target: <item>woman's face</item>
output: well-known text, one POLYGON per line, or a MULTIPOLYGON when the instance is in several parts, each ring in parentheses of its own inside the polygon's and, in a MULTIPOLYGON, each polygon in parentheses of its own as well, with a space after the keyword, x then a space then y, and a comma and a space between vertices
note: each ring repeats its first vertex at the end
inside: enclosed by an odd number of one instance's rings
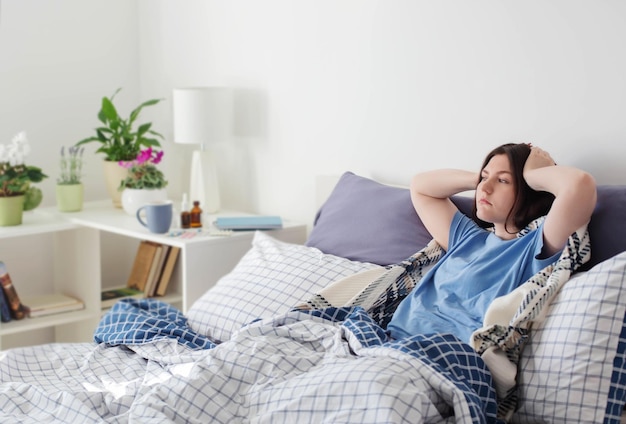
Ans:
MULTIPOLYGON (((505 230, 506 219, 516 200, 515 183, 514 178, 508 158, 505 154, 500 154, 492 157, 481 172, 481 178, 476 191, 476 200, 477 217, 486 222, 494 224, 496 230, 496 234, 500 235, 498 229, 505 230)), ((518 230, 511 221, 508 226, 509 232, 518 230)))

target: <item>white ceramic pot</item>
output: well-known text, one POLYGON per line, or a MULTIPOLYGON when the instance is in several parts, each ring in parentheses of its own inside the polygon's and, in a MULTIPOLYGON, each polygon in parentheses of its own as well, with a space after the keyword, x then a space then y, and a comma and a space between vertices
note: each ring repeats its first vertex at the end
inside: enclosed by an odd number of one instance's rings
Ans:
POLYGON ((151 202, 162 201, 168 200, 166 189, 135 189, 125 188, 122 192, 121 200, 122 206, 125 212, 134 217, 138 209, 142 206, 151 202))

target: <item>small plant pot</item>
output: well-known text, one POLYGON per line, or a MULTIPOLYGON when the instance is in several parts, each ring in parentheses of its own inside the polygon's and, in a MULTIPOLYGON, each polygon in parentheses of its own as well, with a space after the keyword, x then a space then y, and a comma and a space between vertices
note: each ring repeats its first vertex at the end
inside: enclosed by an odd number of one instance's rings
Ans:
POLYGON ((74 212, 81 211, 83 206, 83 193, 84 191, 83 184, 58 184, 56 187, 56 197, 58 210, 62 212, 74 212))
POLYGON ((0 197, 0 226, 10 226, 22 224, 24 195, 18 195, 20 196, 4 197, 0 197))

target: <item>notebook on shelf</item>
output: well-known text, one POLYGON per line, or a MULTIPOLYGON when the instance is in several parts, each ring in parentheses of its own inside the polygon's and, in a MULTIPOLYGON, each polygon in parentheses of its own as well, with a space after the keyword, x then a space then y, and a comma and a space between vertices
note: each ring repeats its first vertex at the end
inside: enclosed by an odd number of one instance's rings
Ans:
POLYGON ((84 305, 83 302, 76 298, 59 293, 52 294, 31 296, 23 298, 23 302, 26 309, 26 313, 30 318, 45 316, 63 312, 68 312, 83 309, 84 305))
POLYGON ((127 287, 115 287, 117 288, 112 288, 101 291, 101 307, 103 309, 112 307, 118 301, 123 298, 131 298, 140 299, 145 297, 145 291, 127 287))
POLYGON ((282 218, 279 216, 274 216, 266 215, 264 216, 247 216, 217 217, 213 224, 220 230, 256 230, 279 229, 283 226, 282 218))

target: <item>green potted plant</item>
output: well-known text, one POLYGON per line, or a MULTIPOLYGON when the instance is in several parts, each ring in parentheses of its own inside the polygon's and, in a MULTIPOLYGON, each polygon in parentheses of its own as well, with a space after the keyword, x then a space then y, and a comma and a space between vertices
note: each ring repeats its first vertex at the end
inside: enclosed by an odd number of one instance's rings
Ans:
POLYGON ((127 175, 125 179, 121 181, 118 190, 122 192, 121 199, 123 209, 129 214, 135 216, 137 209, 147 203, 157 201, 167 201, 167 193, 165 189, 168 183, 162 171, 156 167, 161 162, 164 152, 154 150, 150 147, 141 151, 133 161, 120 161, 119 166, 127 170, 127 175))
POLYGON ((57 180, 56 192, 57 206, 60 212, 73 212, 82 210, 84 188, 81 180, 82 176, 83 152, 85 147, 72 146, 67 149, 67 156, 65 151, 65 147, 61 147, 60 174, 57 180))
POLYGON ((8 145, 0 145, 0 226, 18 225, 22 223, 23 211, 31 210, 38 206, 41 202, 43 195, 41 190, 30 184, 40 182, 47 177, 39 167, 24 165, 25 158, 31 151, 25 132, 19 132, 8 145))
POLYGON ((126 118, 121 117, 113 103, 114 98, 122 88, 118 88, 111 97, 103 97, 97 118, 103 124, 95 129, 96 135, 79 141, 75 146, 79 146, 89 143, 98 143, 99 147, 95 152, 105 154, 105 173, 107 180, 107 189, 116 207, 121 207, 120 194, 117 188, 121 180, 125 178, 125 169, 116 165, 120 161, 133 161, 144 147, 160 147, 159 139, 163 139, 162 135, 152 129, 152 123, 146 123, 136 126, 136 122, 143 108, 158 104, 162 99, 152 99, 144 102, 131 111, 130 115, 126 118))

